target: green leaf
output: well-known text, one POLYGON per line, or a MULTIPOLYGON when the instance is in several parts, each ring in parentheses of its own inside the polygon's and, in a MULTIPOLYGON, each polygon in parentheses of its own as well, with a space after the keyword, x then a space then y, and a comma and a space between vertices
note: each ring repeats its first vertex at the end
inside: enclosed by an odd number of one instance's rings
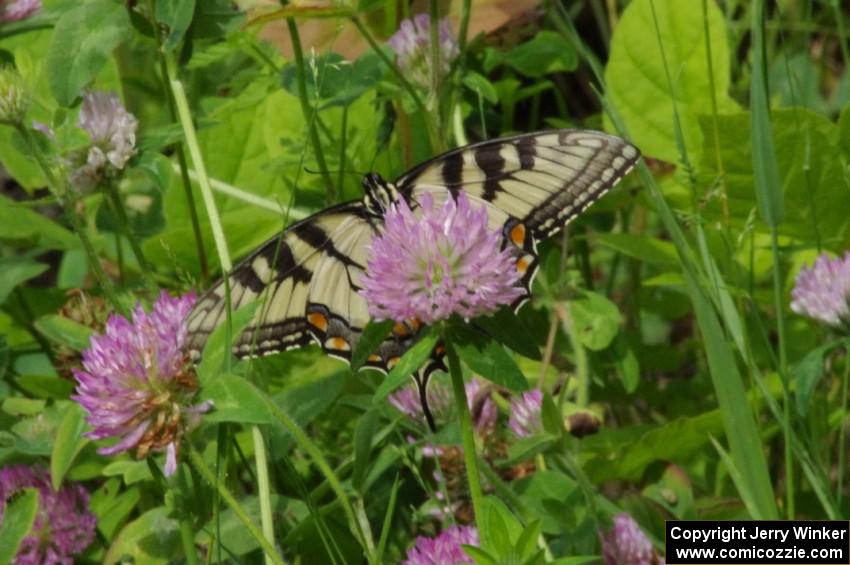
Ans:
POLYGON ((473 92, 477 93, 489 102, 495 105, 498 101, 498 94, 492 83, 485 77, 473 71, 467 71, 463 78, 463 84, 473 92))
POLYGON ((351 368, 352 372, 358 371, 365 363, 370 355, 375 352, 387 336, 395 323, 391 320, 385 320, 381 322, 370 320, 365 327, 359 338, 352 354, 351 363, 351 368))
POLYGON ((57 430, 50 461, 51 480, 53 488, 58 491, 66 474, 71 467, 76 457, 89 440, 82 435, 86 425, 83 410, 77 402, 70 402, 67 406, 64 416, 57 430))
POLYGON ((481 510, 481 517, 478 521, 482 549, 490 553, 501 556, 506 556, 512 552, 515 541, 522 535, 523 527, 519 521, 502 501, 494 496, 488 496, 484 498, 481 510))
POLYGON ((0 258, 0 272, 4 273, 0 281, 0 304, 4 303, 12 291, 19 285, 43 272, 48 268, 47 264, 35 262, 27 259, 10 257, 0 258))
POLYGON ((541 360, 540 346, 532 339, 530 331, 512 309, 504 306, 490 316, 482 316, 475 319, 474 325, 482 329, 489 335, 516 352, 533 360, 541 360))
POLYGON ((225 319, 210 335, 204 347, 201 361, 196 368, 202 385, 216 377, 224 369, 225 357, 231 355, 232 344, 235 340, 254 318, 256 309, 262 305, 263 300, 256 300, 232 313, 230 333, 228 336, 228 325, 225 319))
POLYGON ((361 416, 356 427, 354 437, 354 461, 352 475, 352 485, 362 496, 366 493, 362 491, 363 483, 369 465, 371 449, 378 421, 378 410, 373 408, 361 416))
POLYGON ((76 351, 82 351, 90 346, 90 339, 94 332, 92 329, 70 319, 59 315, 49 314, 42 317, 35 321, 34 325, 37 330, 49 340, 59 344, 64 345, 76 351))
POLYGON ((94 0, 77 5, 64 13, 54 28, 52 40, 47 58, 47 75, 51 90, 57 101, 64 106, 70 106, 79 95, 82 89, 94 80, 106 63, 114 48, 131 34, 131 26, 126 9, 123 4, 109 0, 94 0))
POLYGON ((838 122, 839 136, 839 143, 845 155, 850 157, 850 103, 847 103, 841 111, 838 122))
POLYGON ((538 539, 541 534, 541 520, 533 520, 522 532, 515 544, 514 553, 518 556, 523 564, 532 559, 538 550, 537 545, 538 539))
POLYGON ((0 196, 0 240, 8 242, 18 242, 49 249, 70 249, 78 246, 78 239, 69 231, 43 216, 32 210, 15 204, 12 200, 4 196, 0 196))
POLYGON ((628 233, 600 233, 593 236, 596 241, 625 255, 639 260, 643 262, 663 266, 678 266, 679 262, 675 247, 672 243, 653 237, 628 233))
POLYGON ((430 325, 420 333, 418 340, 401 358, 398 363, 390 372, 375 392, 372 400, 373 404, 381 404, 389 394, 404 383, 413 373, 421 367, 430 356, 440 338, 430 325))
POLYGON ((545 432, 557 438, 563 435, 564 431, 564 423, 561 411, 548 391, 544 391, 541 403, 541 422, 545 432))
POLYGON ((478 547, 470 545, 461 545, 462 548, 466 554, 473 558, 476 565, 500 565, 501 562, 499 558, 494 556, 478 547))
POLYGON ((825 356, 838 346, 841 342, 833 342, 819 347, 807 353, 799 362, 792 366, 789 372, 792 381, 796 383, 795 390, 796 407, 801 416, 807 415, 814 391, 824 374, 823 368, 825 356))
POLYGON ((547 433, 543 433, 519 439, 510 444, 508 448, 507 458, 503 461, 499 462, 500 466, 508 467, 529 460, 551 448, 558 441, 558 436, 547 433))
POLYGON ((528 382, 514 360, 499 343, 485 335, 462 324, 454 324, 449 327, 449 337, 461 360, 476 373, 493 382, 514 391, 522 391, 528 389, 528 382))
POLYGON ((136 563, 156 564, 172 562, 181 554, 177 521, 171 517, 171 512, 163 507, 157 507, 146 512, 138 518, 124 527, 113 541, 102 561, 108 565, 122 562, 127 558, 136 563))
MULTIPOLYGON (((771 111, 771 127, 773 144, 779 169, 779 187, 783 193, 784 209, 783 222, 777 227, 780 234, 813 241, 816 229, 823 237, 836 238, 836 245, 845 245, 848 240, 847 231, 850 224, 850 202, 837 187, 844 183, 843 154, 837 141, 838 127, 824 116, 803 108, 779 108, 771 111)), ((716 152, 713 137, 713 120, 709 117, 700 118, 700 123, 705 139, 697 177, 699 183, 711 184, 721 174, 717 166, 718 157, 722 162, 730 218, 740 225, 745 225, 752 210, 759 205, 754 190, 756 182, 753 165, 756 151, 753 146, 755 142, 750 113, 740 113, 718 116, 719 156, 716 152)), ((710 198, 702 211, 706 219, 716 220, 723 217, 724 212, 719 198, 710 198)), ((772 261, 769 252, 765 251, 766 261, 772 261)))
POLYGON ((578 57, 571 44, 558 33, 547 30, 542 30, 533 38, 529 41, 521 43, 507 54, 505 61, 509 66, 520 73, 532 78, 538 78, 551 73, 576 70, 578 63, 578 57))
POLYGON ((575 322, 579 339, 584 346, 591 350, 598 351, 606 348, 618 334, 623 318, 617 306, 604 296, 590 291, 585 291, 580 295, 570 301, 570 311, 575 322))
POLYGON ((268 407, 268 401, 261 392, 244 378, 233 375, 219 375, 203 387, 200 396, 201 401, 209 400, 214 403, 213 409, 204 416, 204 422, 232 422, 256 424, 268 424, 274 421, 268 407))
POLYGON ((610 57, 605 69, 606 95, 625 122, 634 142, 644 154, 675 163, 679 162, 680 156, 674 132, 673 107, 664 61, 673 77, 676 105, 680 118, 685 146, 694 153, 702 144, 702 136, 697 123, 698 115, 712 113, 712 87, 721 113, 732 111, 737 106, 728 94, 730 83, 730 56, 726 20, 714 1, 709 0, 707 14, 714 76, 713 85, 708 70, 704 21, 702 10, 698 8, 683 10, 678 0, 634 0, 627 5, 612 37, 610 57), (663 57, 654 33, 653 4, 656 11, 661 41, 665 47, 663 57))
POLYGON ((36 399, 32 399, 21 397, 10 397, 3 400, 2 406, 2 410, 8 414, 18 416, 30 416, 40 413, 44 408, 46 404, 44 400, 36 399))
POLYGON ((155 11, 155 17, 158 22, 166 26, 168 30, 168 34, 163 44, 163 50, 170 51, 179 45, 184 35, 191 24, 195 8, 195 0, 156 0, 155 11))
POLYGON ((98 489, 91 494, 90 505, 91 510, 97 517, 97 528, 106 539, 112 539, 117 530, 137 507, 141 497, 141 493, 139 487, 132 487, 122 490, 120 479, 116 477, 108 480, 98 489))
POLYGON ((15 378, 15 383, 23 390, 32 396, 43 399, 67 399, 74 389, 74 382, 57 376, 49 375, 22 375, 15 378))
POLYGON ((752 12, 752 70, 750 98, 752 145, 752 165, 754 170, 756 194, 760 214, 767 225, 774 228, 782 221, 784 213, 784 202, 771 125, 769 102, 767 90, 766 50, 764 33, 765 7, 764 0, 754 0, 752 12))
POLYGON ((26 488, 18 495, 6 501, 7 505, 5 509, 2 524, 0 528, 0 563, 11 563, 17 552, 20 544, 32 528, 35 520, 38 508, 38 491, 31 488, 26 488))

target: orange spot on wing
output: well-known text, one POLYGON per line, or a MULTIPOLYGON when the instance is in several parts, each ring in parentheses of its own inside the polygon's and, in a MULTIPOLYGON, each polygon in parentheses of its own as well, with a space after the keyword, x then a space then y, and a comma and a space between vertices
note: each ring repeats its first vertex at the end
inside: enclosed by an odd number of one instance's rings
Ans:
POLYGON ((394 368, 399 362, 400 361, 400 357, 396 356, 391 358, 387 361, 387 367, 390 369, 394 368))
POLYGON ((525 242, 526 236, 526 227, 522 224, 516 224, 510 231, 510 238, 513 243, 518 247, 522 248, 525 242))
POLYGON ((527 257, 522 257, 517 261, 516 266, 519 273, 524 275, 527 271, 530 263, 527 257))
POLYGON ((375 354, 372 354, 368 356, 368 362, 377 363, 381 363, 382 359, 379 355, 375 354))
POLYGON ((393 327, 393 334, 399 337, 405 337, 410 335, 410 330, 406 324, 402 322, 397 322, 393 327))
POLYGON ((309 324, 323 332, 327 330, 328 325, 328 321, 326 316, 320 313, 314 312, 307 315, 307 319, 309 324))
POLYGON ((350 351, 350 345, 344 338, 338 337, 332 337, 325 342, 325 347, 330 350, 335 351, 350 351))

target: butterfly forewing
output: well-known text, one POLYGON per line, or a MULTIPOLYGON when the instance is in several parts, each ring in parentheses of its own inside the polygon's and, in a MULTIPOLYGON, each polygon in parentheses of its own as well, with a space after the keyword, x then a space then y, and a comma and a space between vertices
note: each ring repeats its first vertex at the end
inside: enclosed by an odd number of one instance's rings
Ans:
POLYGON ((637 149, 623 139, 599 132, 586 130, 556 130, 487 141, 455 150, 420 165, 398 179, 396 185, 402 194, 409 195, 424 187, 447 190, 455 194, 461 190, 493 205, 524 224, 538 240, 554 234, 617 183, 633 166, 639 156, 637 149))

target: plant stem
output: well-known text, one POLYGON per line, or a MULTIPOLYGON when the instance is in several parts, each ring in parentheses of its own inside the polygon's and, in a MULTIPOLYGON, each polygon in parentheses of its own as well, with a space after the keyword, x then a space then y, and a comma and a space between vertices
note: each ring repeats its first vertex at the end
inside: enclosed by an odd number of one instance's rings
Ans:
MULTIPOLYGON (((112 202, 114 211, 118 217, 117 219, 122 231, 129 242, 140 268, 142 276, 149 290, 155 297, 158 292, 158 286, 152 277, 153 270, 144 255, 138 240, 132 232, 128 217, 119 193, 117 188, 114 183, 110 181, 106 181, 106 191, 109 197, 112 202)), ((119 240, 118 248, 121 245, 119 240)))
POLYGON ((428 118, 429 112, 415 88, 407 79, 399 67, 388 57, 384 51, 377 43, 374 38, 365 26, 356 16, 350 19, 376 54, 390 69, 399 81, 403 89, 410 95, 426 126, 432 147, 438 147, 441 143, 435 130, 434 125, 428 118))
POLYGON ((56 196, 63 208, 69 221, 80 240, 89 261, 89 265, 97 282, 115 309, 122 314, 126 314, 126 310, 118 299, 114 286, 103 270, 98 256, 86 230, 85 224, 76 212, 76 208, 78 201, 78 193, 66 185, 64 179, 60 180, 56 178, 39 146, 33 139, 29 130, 19 123, 16 127, 22 136, 43 173, 49 189, 56 196))
POLYGON ((443 124, 439 92, 441 84, 441 60, 439 30, 439 19, 438 0, 429 0, 429 17, 430 23, 429 27, 430 43, 430 80, 431 90, 429 102, 433 108, 432 115, 436 123, 436 128, 442 139, 442 122, 443 124))
MULTIPOLYGON (((174 509, 179 517, 179 527, 181 540, 188 565, 199 565, 197 550, 194 543, 195 534, 189 519, 188 507, 174 509)), ((188 487, 183 466, 178 466, 178 481, 180 498, 184 499, 188 498, 188 487)))
POLYGON ((274 403, 269 402, 268 406, 272 414, 289 432, 297 443, 311 458, 316 466, 324 477, 327 483, 336 496, 343 509, 352 533, 356 536, 367 553, 371 562, 374 551, 374 544, 372 540, 366 537, 357 520, 356 515, 350 500, 343 487, 330 465, 325 458, 321 450, 305 433, 296 422, 292 419, 274 403))
MULTIPOLYGON (((264 535, 270 543, 274 544, 274 531, 271 506, 270 485, 265 443, 259 426, 256 425, 251 428, 255 454, 257 478, 257 486, 260 504, 261 522, 264 535)), ((266 553, 265 558, 266 565, 270 565, 272 562, 271 556, 266 553)))
POLYGON ((298 28, 293 18, 287 18, 287 25, 293 50, 297 84, 302 112, 307 128, 309 137, 320 173, 325 186, 328 203, 332 203, 335 199, 335 189, 327 167, 316 124, 318 118, 317 111, 309 105, 308 99, 303 52, 298 28))
MULTIPOLYGON (((211 225, 225 281, 227 325, 231 325, 229 276, 232 266, 220 219, 214 199, 192 120, 188 103, 182 83, 176 76, 173 61, 169 56, 168 63, 169 79, 186 141, 198 177, 198 181, 211 225)), ((257 467, 259 496, 262 504, 265 497, 267 505, 271 499, 268 478, 266 451, 262 436, 255 425, 252 430, 255 450, 255 459, 257 467)), ((261 515, 263 522, 263 531, 270 536, 266 542, 273 548, 273 525, 269 506, 268 512, 263 511, 261 515)), ((273 559, 273 555, 266 550, 266 560, 273 559)), ((225 356, 227 366, 229 365, 230 357, 228 352, 225 356)), ((228 335, 227 344, 231 343, 228 335)))
POLYGON ((842 403, 839 433, 839 446, 837 478, 836 500, 838 507, 841 507, 843 496, 843 486, 846 446, 845 448, 847 419, 848 397, 848 386, 850 386, 850 340, 845 340, 845 356, 844 361, 845 365, 842 382, 842 403))
POLYGON ((195 469, 212 485, 213 485, 220 496, 231 509, 239 520, 244 524, 249 533, 258 543, 273 563, 280 565, 286 565, 281 556, 277 553, 271 542, 265 538, 263 534, 257 526, 250 518, 247 512, 231 493, 227 489, 223 484, 218 481, 212 471, 207 465, 200 453, 190 446, 189 449, 189 456, 195 469))
POLYGON ((446 350, 457 412, 459 417, 464 459, 468 483, 476 521, 481 520, 482 516, 483 495, 475 448, 474 432, 459 359, 449 340, 444 338, 443 342, 446 350))
MULTIPOLYGON (((182 143, 176 143, 175 148, 178 160, 180 174, 188 209, 203 281, 209 280, 209 268, 196 206, 188 173, 188 167, 182 143)), ((148 8, 157 45, 157 54, 159 62, 171 119, 175 122, 178 120, 174 94, 169 77, 167 57, 162 48, 162 40, 159 30, 158 24, 155 20, 155 0, 148 0, 148 8)))

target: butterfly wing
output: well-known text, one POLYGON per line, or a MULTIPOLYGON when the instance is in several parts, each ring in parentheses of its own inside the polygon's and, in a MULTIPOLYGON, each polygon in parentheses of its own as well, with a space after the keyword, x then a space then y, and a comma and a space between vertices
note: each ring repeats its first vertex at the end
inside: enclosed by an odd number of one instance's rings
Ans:
MULTIPOLYGON (((353 216, 358 217, 364 215, 360 201, 331 208, 300 221, 265 243, 232 270, 229 277, 230 305, 232 312, 253 301, 260 301, 252 321, 234 342, 234 354, 240 357, 269 354, 308 344, 312 339, 305 315, 311 285, 326 248, 337 228, 353 216)), ((198 358, 210 334, 226 320, 226 288, 223 279, 208 290, 198 301, 188 318, 187 350, 193 358, 198 358)))
POLYGON ((419 190, 427 188, 438 189, 443 188, 454 194, 462 190, 470 196, 489 203, 523 224, 537 240, 550 237, 616 184, 634 165, 639 157, 638 149, 621 138, 590 130, 565 129, 548 131, 491 140, 450 151, 414 168, 396 181, 396 187, 402 194, 413 195, 419 190))

